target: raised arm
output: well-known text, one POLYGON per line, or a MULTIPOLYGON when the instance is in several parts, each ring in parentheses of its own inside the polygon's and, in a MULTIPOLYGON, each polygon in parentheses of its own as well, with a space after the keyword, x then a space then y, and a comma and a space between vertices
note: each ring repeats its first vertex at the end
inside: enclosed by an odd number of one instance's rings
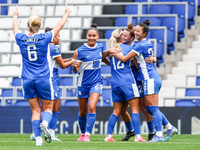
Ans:
POLYGON ((137 55, 135 52, 131 51, 125 56, 123 54, 119 53, 114 53, 111 55, 117 58, 117 59, 123 62, 125 62, 129 60, 137 55))
POLYGON ((13 12, 13 25, 12 26, 14 35, 19 32, 18 25, 18 14, 19 16, 18 8, 18 4, 16 7, 16 11, 13 12))
POLYGON ((57 35, 64 26, 69 15, 70 15, 71 11, 67 6, 67 4, 66 2, 65 9, 65 13, 63 17, 62 18, 53 29, 54 35, 55 38, 57 35))

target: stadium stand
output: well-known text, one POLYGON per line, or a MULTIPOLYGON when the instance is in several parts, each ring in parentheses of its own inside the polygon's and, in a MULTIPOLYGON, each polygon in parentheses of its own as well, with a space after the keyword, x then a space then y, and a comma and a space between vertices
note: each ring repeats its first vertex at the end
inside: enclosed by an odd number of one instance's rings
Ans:
MULTIPOLYGON (((151 20, 151 27, 167 27, 167 33, 166 39, 167 43, 167 56, 164 50, 165 47, 164 40, 165 42, 164 29, 151 29, 148 34, 147 38, 156 39, 158 66, 158 72, 163 80, 165 75, 167 77, 163 82, 159 97, 159 105, 163 107, 165 101, 165 106, 199 106, 199 99, 177 99, 177 97, 196 96, 197 90, 190 93, 188 90, 182 89, 176 94, 176 87, 185 86, 188 81, 188 86, 200 86, 200 77, 194 77, 187 81, 187 75, 198 75, 196 63, 199 63, 200 52, 199 54, 200 41, 194 41, 194 29, 197 25, 194 26, 195 22, 195 0, 151 0, 148 4, 148 0, 67 0, 72 11, 66 27, 60 32, 61 38, 61 42, 60 46, 62 51, 63 58, 72 57, 73 51, 83 44, 81 40, 85 39, 88 28, 92 22, 97 23, 98 27, 106 27, 99 30, 100 39, 105 39, 104 41, 99 40, 104 46, 105 50, 108 46, 106 39, 109 39, 112 32, 116 27, 125 28, 131 21, 135 26, 139 22, 143 21, 148 18, 151 20), (178 14, 178 30, 176 33, 176 17, 170 17, 169 14, 178 14), (130 19, 130 18, 124 16, 126 15, 139 15, 130 19), (148 16, 141 17, 140 15, 155 15, 157 16, 146 17, 148 16), (106 15, 123 15, 119 17, 106 16, 106 15), (170 97, 176 97, 172 100, 164 99, 170 97), (160 3, 156 4, 151 2, 163 2, 162 6, 160 3), (185 9, 188 4, 188 12, 185 12, 185 9), (141 3, 142 11, 138 9, 141 3), (164 67, 166 67, 166 70, 164 74, 164 67), (176 43, 177 38, 179 42, 176 43), (176 2, 172 4, 171 2, 176 2)), ((1 38, 0 39, 0 46, 4 48, 0 52, 0 104, 3 106, 29 106, 28 102, 21 99, 22 95, 22 90, 17 88, 22 86, 18 77, 20 68, 17 64, 21 64, 21 59, 18 46, 17 47, 14 41, 14 36, 12 32, 12 13, 15 9, 15 5, 11 5, 18 3, 20 12, 19 25, 23 32, 27 33, 26 24, 28 15, 35 14, 41 15, 44 19, 43 25, 40 32, 44 32, 44 27, 48 26, 51 27, 55 26, 55 23, 63 13, 65 0, 36 0, 32 1, 24 0, 12 0, 11 4, 6 0, 0 0, 1 6, 0 29, 1 38), (5 97, 13 97, 12 99, 5 97)), ((59 80, 62 91, 62 106, 78 106, 76 94, 77 75, 74 75, 71 67, 64 69, 59 69, 60 76, 59 80)), ((104 88, 102 92, 102 96, 97 105, 100 106, 112 106, 112 100, 110 86, 110 67, 102 64, 102 71, 104 88)), ((200 1, 198 4, 198 10, 200 10, 200 1)))

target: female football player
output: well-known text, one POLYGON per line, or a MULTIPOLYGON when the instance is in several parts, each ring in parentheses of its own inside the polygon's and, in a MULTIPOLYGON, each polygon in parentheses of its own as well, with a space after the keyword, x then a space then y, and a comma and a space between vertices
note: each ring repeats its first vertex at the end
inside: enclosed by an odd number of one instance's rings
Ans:
POLYGON ((32 124, 33 128, 36 138, 36 146, 40 146, 44 144, 41 135, 41 130, 43 131, 46 142, 50 143, 52 139, 48 129, 47 128, 52 117, 53 104, 53 100, 57 99, 56 93, 53 88, 54 82, 52 79, 52 72, 50 66, 51 66, 50 57, 50 52, 48 48, 48 44, 53 40, 53 38, 57 36, 59 32, 63 27, 71 11, 65 4, 65 13, 62 18, 57 24, 55 28, 51 31, 50 31, 45 34, 38 34, 39 30, 41 26, 41 19, 39 16, 35 15, 30 16, 27 23, 29 29, 29 33, 28 35, 20 33, 18 26, 18 5, 16 11, 13 12, 13 31, 15 36, 16 42, 19 46, 22 57, 22 70, 21 75, 24 94, 24 99, 27 99, 30 105, 32 112, 32 124), (41 100, 43 112, 44 112, 41 117, 41 110, 40 106, 39 99, 41 100), (39 122, 42 118, 42 123, 39 122))

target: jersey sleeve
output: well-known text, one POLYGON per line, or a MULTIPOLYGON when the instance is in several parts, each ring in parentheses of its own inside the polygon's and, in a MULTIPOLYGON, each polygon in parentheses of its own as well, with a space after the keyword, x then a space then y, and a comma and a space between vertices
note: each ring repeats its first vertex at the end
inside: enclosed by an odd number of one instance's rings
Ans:
POLYGON ((143 49, 139 44, 135 45, 134 45, 131 51, 137 54, 138 56, 141 52, 142 54, 143 49))
POLYGON ((54 36, 54 32, 52 30, 45 33, 45 38, 48 44, 49 43, 52 41, 53 41, 54 36))
POLYGON ((19 32, 15 34, 15 38, 17 45, 19 41, 19 39, 23 34, 19 32))
POLYGON ((77 61, 80 62, 81 62, 83 58, 82 59, 82 55, 79 49, 78 50, 78 56, 77 61))
POLYGON ((55 58, 61 56, 61 52, 59 47, 57 46, 53 46, 55 47, 50 47, 50 54, 52 58, 55 58))

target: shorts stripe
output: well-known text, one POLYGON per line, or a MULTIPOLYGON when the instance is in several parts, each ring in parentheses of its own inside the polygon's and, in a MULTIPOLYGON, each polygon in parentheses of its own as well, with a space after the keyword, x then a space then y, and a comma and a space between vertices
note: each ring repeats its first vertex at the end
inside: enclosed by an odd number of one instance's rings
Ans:
POLYGON ((50 85, 51 95, 51 100, 54 100, 54 91, 52 82, 52 78, 49 78, 50 85))
POLYGON ((24 97, 24 92, 23 83, 23 79, 21 79, 22 91, 24 97))
POLYGON ((148 82, 147 85, 148 90, 148 94, 154 94, 154 78, 150 79, 148 79, 147 82, 148 82))
POLYGON ((140 95, 137 87, 136 84, 132 84, 132 86, 135 97, 140 97, 140 95))

